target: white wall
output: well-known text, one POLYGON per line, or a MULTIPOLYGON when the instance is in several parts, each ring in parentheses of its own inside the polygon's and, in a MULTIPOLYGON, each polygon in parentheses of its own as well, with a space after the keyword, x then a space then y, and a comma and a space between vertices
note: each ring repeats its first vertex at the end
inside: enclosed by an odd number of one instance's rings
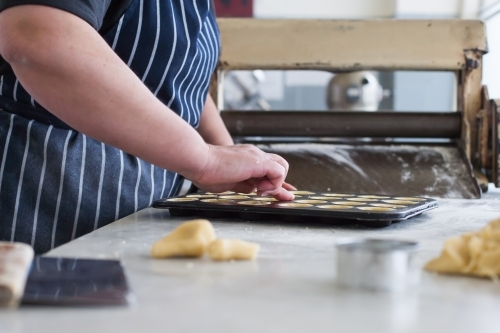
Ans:
POLYGON ((384 17, 394 17, 395 4, 397 0, 254 0, 254 16, 260 18, 329 18, 346 19, 384 17))
MULTIPOLYGON (((489 93, 491 98, 500 99, 500 14, 486 22, 487 31, 489 47, 489 53, 484 58, 483 83, 488 86, 489 93)), ((485 16, 489 14, 493 14, 495 11, 500 10, 500 3, 496 6, 491 8, 491 9, 485 16)), ((485 0, 485 5, 489 5, 497 0, 485 0)))
POLYGON ((485 0, 417 0, 397 0, 396 9, 396 16, 399 17, 446 18, 455 18, 472 19, 476 18, 481 4, 485 0))
POLYGON ((401 17, 457 17, 459 14, 461 0, 397 0, 396 11, 396 16, 401 17))
POLYGON ((254 0, 254 12, 256 17, 261 18, 335 18, 339 19, 360 18, 391 17, 425 17, 429 18, 436 17, 451 17, 474 18, 481 3, 496 0, 254 0))

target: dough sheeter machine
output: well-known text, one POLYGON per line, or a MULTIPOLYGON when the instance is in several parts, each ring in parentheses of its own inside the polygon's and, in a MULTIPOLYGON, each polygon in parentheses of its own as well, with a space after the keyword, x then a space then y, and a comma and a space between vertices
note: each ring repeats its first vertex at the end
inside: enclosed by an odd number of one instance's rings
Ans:
POLYGON ((336 73, 363 70, 392 71, 401 70, 424 71, 452 71, 456 77, 456 112, 408 112, 380 111, 376 112, 274 111, 222 111, 222 119, 237 142, 258 144, 264 150, 279 154, 290 162, 288 181, 300 189, 320 192, 388 194, 406 196, 421 195, 454 198, 479 198, 490 182, 500 187, 499 164, 500 146, 499 137, 500 103, 489 99, 486 87, 482 86, 482 57, 488 50, 484 23, 476 20, 375 20, 358 21, 338 20, 268 20, 231 18, 218 20, 222 42, 221 55, 217 70, 212 78, 211 93, 219 107, 223 106, 223 80, 225 72, 231 70, 322 70, 336 73))

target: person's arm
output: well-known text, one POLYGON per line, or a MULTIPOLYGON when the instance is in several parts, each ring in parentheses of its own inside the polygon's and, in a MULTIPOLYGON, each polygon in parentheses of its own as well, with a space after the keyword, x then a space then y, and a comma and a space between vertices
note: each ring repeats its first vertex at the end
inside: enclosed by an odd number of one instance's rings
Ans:
POLYGON ((34 5, 20 5, 0 12, 0 54, 9 62, 22 85, 41 105, 72 127, 89 136, 130 153, 158 166, 181 174, 192 181, 200 188, 211 191, 231 189, 238 191, 249 191, 256 187, 259 192, 287 200, 294 196, 281 187, 288 171, 287 161, 276 155, 267 154, 251 146, 216 147, 206 144, 201 136, 183 120, 159 101, 113 51, 90 25, 75 15, 50 7, 34 5))
POLYGON ((221 118, 220 112, 218 110, 211 96, 208 94, 204 108, 202 112, 199 126, 197 130, 202 137, 206 143, 222 146, 226 146, 233 145, 234 143, 230 135, 221 118))

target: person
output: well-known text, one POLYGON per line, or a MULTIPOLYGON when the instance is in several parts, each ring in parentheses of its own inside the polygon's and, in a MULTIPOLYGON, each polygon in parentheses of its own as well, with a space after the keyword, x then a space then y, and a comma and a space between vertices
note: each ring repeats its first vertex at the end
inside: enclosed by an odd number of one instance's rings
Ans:
POLYGON ((0 239, 30 243, 37 253, 42 253, 150 205, 154 200, 178 194, 183 178, 190 179, 198 188, 213 192, 227 191, 248 192, 257 189, 259 194, 273 196, 281 200, 293 200, 292 186, 284 182, 288 171, 288 163, 279 156, 265 153, 251 145, 234 145, 208 92, 210 78, 217 64, 220 47, 218 29, 210 0, 0 0, 0 54, 3 60, 0 81, 0 239))

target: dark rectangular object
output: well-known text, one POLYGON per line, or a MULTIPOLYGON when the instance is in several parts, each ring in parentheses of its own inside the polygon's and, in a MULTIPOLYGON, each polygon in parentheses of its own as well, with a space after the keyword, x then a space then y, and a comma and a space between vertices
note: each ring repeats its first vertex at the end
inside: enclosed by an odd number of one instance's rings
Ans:
POLYGON ((67 258, 35 257, 26 284, 22 302, 24 304, 67 305, 126 305, 130 297, 130 292, 123 268, 119 261, 111 260, 98 260, 67 258))
POLYGON ((383 138, 460 138, 462 122, 461 113, 457 112, 368 112, 350 111, 346 112, 336 111, 224 111, 220 114, 231 135, 236 136, 306 137, 383 138))
POLYGON ((405 220, 437 207, 437 201, 433 199, 414 197, 413 198, 371 195, 361 195, 326 193, 316 193, 305 191, 296 191, 298 197, 292 202, 272 202, 272 198, 257 197, 253 194, 237 194, 229 193, 215 194, 209 193, 191 194, 174 198, 161 199, 154 202, 153 207, 169 209, 172 216, 204 216, 218 218, 228 217, 255 220, 267 219, 271 220, 298 221, 315 219, 334 224, 360 224, 372 227, 385 227, 394 222, 405 220))

